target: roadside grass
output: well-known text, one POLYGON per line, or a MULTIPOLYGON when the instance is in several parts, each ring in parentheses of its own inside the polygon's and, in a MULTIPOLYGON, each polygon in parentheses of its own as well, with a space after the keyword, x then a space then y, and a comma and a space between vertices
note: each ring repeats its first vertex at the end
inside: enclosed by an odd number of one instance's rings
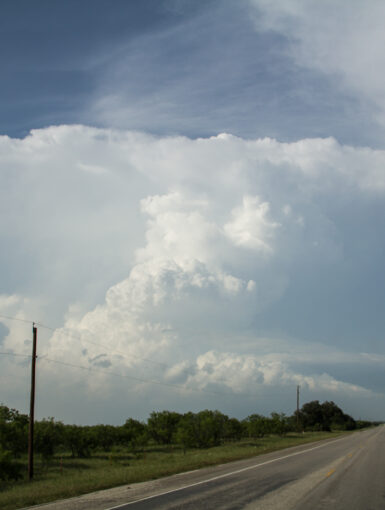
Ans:
POLYGON ((33 482, 28 482, 27 477, 17 482, 0 482, 0 509, 5 510, 13 510, 60 499, 68 498, 94 491, 140 482, 195 469, 251 457, 297 445, 340 436, 342 432, 307 432, 303 434, 289 433, 285 437, 269 436, 255 440, 249 439, 225 444, 221 446, 204 449, 190 449, 185 452, 178 446, 150 446, 136 454, 122 448, 111 452, 96 452, 89 458, 72 458, 69 453, 55 456, 48 464, 44 464, 38 457, 35 462, 35 476, 33 482))

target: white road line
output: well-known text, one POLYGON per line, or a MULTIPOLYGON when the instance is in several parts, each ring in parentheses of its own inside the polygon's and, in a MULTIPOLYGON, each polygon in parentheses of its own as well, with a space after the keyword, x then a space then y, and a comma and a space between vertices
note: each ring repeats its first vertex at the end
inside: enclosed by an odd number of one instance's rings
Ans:
POLYGON ((176 492, 224 478, 266 465, 295 456, 304 454, 329 445, 336 442, 343 440, 351 436, 346 436, 323 444, 298 452, 293 453, 274 459, 240 469, 232 472, 219 475, 214 477, 181 487, 149 496, 129 502, 125 503, 106 509, 107 510, 114 510, 130 505, 155 498, 161 496, 176 492))

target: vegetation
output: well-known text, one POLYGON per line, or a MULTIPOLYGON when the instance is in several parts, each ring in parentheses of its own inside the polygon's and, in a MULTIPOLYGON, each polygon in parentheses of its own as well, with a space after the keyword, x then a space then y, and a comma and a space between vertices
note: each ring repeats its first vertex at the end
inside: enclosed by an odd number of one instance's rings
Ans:
POLYGON ((288 417, 281 413, 272 413, 270 417, 252 414, 242 421, 229 417, 218 411, 205 410, 195 413, 181 414, 169 411, 153 412, 146 423, 130 418, 122 426, 102 425, 88 426, 66 425, 51 418, 35 422, 35 478, 32 484, 26 480, 27 462, 28 416, 0 404, 0 508, 11 509, 118 485, 142 481, 182 471, 260 454, 301 443, 328 437, 335 433, 370 426, 370 422, 357 422, 347 415, 335 403, 313 401, 304 405, 299 413, 288 417))

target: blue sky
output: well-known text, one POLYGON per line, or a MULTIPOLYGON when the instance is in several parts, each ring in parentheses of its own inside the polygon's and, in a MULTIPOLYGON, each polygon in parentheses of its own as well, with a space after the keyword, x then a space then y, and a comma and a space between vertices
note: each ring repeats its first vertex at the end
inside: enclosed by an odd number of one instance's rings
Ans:
POLYGON ((335 76, 305 68, 288 57, 289 36, 276 31, 255 29, 255 18, 263 18, 258 6, 250 16, 250 1, 224 2, 217 1, 197 2, 172 0, 139 2, 109 1, 77 2, 42 1, 37 3, 17 0, 2 2, 1 41, 3 51, 2 64, 0 130, 5 135, 24 137, 31 129, 64 123, 89 123, 103 127, 138 129, 157 134, 183 134, 194 137, 214 135, 223 131, 250 138, 269 136, 284 140, 322 136, 334 136, 343 143, 379 145, 383 138, 361 98, 337 86, 335 76))
POLYGON ((302 399, 334 400, 352 415, 384 420, 385 313, 384 238, 385 153, 384 149, 385 85, 382 20, 385 8, 380 0, 371 3, 291 0, 273 3, 263 0, 219 1, 166 0, 160 1, 4 1, 1 6, 0 156, 1 192, 1 263, 0 314, 20 320, 2 319, 0 332, 2 393, 4 403, 26 410, 28 402, 28 372, 22 357, 30 351, 30 325, 23 320, 35 320, 53 328, 39 331, 41 355, 38 414, 81 423, 124 421, 129 407, 133 417, 145 418, 156 407, 185 411, 210 407, 241 417, 253 412, 294 411, 296 384, 301 384, 302 399), (59 363, 76 364, 93 370, 91 379, 82 370, 59 363))

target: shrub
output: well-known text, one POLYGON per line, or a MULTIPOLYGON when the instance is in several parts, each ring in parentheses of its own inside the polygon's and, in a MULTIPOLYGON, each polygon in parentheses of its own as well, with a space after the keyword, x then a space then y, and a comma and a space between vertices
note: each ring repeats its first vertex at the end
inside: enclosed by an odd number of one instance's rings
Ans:
POLYGON ((22 472, 23 466, 19 463, 14 460, 11 452, 0 449, 0 479, 5 481, 12 480, 19 480, 22 476, 22 472))

